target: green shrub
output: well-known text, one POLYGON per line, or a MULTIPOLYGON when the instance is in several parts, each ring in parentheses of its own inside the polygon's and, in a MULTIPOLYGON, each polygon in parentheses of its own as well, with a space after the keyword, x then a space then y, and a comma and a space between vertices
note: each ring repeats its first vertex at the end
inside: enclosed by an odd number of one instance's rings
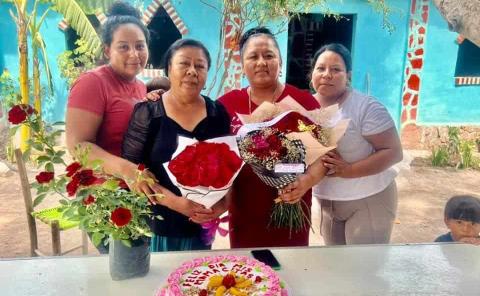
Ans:
POLYGON ((439 146, 438 148, 434 148, 432 149, 432 153, 431 162, 432 166, 437 166, 441 167, 446 166, 448 165, 450 160, 449 155, 448 148, 444 146, 439 146))

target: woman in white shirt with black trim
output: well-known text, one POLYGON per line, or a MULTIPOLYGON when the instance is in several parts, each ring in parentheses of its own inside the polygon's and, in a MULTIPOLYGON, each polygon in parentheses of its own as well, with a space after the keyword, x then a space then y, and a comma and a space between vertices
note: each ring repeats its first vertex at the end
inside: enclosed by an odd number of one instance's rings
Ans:
MULTIPOLYGON (((329 170, 328 175, 313 187, 313 196, 317 198, 321 205, 321 233, 327 245, 358 244, 389 243, 397 206, 396 172, 391 166, 402 160, 403 156, 400 140, 394 122, 385 107, 374 98, 351 89, 351 54, 342 44, 328 44, 319 49, 312 60, 311 84, 316 92, 315 97, 323 108, 338 103, 343 117, 348 118, 350 122, 345 134, 338 144, 336 151, 330 152, 323 157, 324 164, 329 170)), ((307 178, 300 178, 287 189, 291 195, 309 186, 307 178)))

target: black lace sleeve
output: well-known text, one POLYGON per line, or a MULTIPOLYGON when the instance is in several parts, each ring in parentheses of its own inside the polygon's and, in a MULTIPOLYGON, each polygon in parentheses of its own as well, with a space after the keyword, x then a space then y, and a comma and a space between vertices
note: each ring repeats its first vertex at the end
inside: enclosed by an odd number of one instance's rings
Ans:
POLYGON ((229 135, 230 133, 230 123, 231 119, 224 105, 217 100, 215 103, 216 111, 217 111, 221 127, 221 133, 225 135, 229 135))
POLYGON ((124 136, 122 147, 122 157, 132 162, 137 164, 143 162, 144 157, 145 145, 147 141, 149 132, 149 128, 152 117, 152 109, 147 102, 143 102, 135 105, 135 107, 130 120, 128 128, 124 136))

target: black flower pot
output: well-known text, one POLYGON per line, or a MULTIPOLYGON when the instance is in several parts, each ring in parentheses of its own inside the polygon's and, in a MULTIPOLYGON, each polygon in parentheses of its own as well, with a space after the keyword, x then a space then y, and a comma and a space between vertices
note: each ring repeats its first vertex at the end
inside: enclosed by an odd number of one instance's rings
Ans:
POLYGON ((140 238, 131 242, 132 246, 130 247, 126 246, 119 240, 115 240, 111 239, 109 245, 109 259, 110 273, 112 280, 123 280, 138 277, 143 277, 148 273, 150 265, 150 255, 148 238, 140 238))

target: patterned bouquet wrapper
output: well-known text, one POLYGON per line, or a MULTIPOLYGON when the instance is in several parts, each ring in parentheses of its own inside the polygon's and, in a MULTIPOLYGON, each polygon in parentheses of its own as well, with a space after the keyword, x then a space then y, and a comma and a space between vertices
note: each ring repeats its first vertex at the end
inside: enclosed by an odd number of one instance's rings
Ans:
MULTIPOLYGON (((183 196, 199 204, 203 205, 207 208, 211 208, 216 203, 224 197, 232 185, 233 182, 238 175, 244 163, 243 162, 226 185, 220 188, 215 188, 211 186, 208 187, 204 186, 198 186, 192 187, 181 184, 170 170, 168 166, 169 162, 163 164, 169 177, 173 184, 179 188, 183 196)), ((226 143, 234 153, 240 158, 240 155, 235 136, 227 136, 225 137, 220 137, 207 140, 204 142, 215 143, 226 143)), ((178 141, 178 146, 175 152, 172 156, 172 160, 183 151, 184 151, 187 146, 200 142, 198 140, 185 137, 179 136, 178 141)))
MULTIPOLYGON (((255 174, 268 186, 273 187, 277 189, 281 189, 296 180, 297 176, 297 173, 278 173, 273 170, 269 170, 259 164, 246 161, 251 167, 255 174)), ((297 147, 299 152, 296 156, 294 160, 289 163, 301 164, 305 165, 304 159, 306 154, 305 149, 303 143, 299 140, 292 140, 292 144, 297 147)))

